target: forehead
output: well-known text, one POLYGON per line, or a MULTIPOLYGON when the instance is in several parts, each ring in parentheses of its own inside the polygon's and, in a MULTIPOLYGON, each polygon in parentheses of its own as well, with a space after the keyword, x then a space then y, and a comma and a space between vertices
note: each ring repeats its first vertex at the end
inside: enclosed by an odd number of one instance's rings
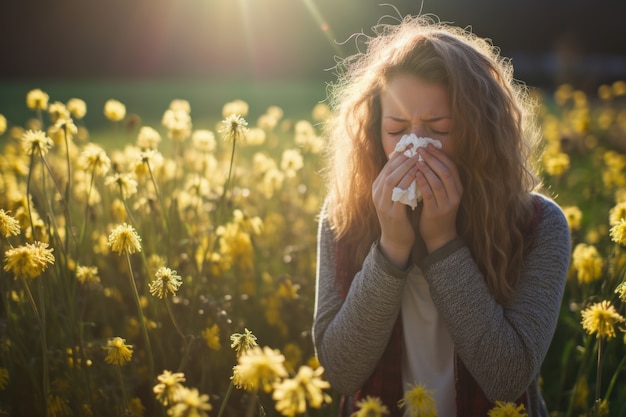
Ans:
POLYGON ((383 114, 390 113, 399 113, 396 115, 409 116, 450 116, 450 108, 447 91, 443 84, 428 82, 416 76, 409 74, 398 74, 389 79, 381 91, 381 102, 383 114))

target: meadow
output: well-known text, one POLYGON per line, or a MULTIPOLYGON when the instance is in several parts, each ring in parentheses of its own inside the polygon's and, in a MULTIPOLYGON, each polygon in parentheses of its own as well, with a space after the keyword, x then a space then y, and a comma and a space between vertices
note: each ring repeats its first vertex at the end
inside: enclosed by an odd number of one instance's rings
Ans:
MULTIPOLYGON (((322 124, 329 114, 320 85, 239 85, 239 90, 221 86, 205 90, 192 83, 160 88, 153 84, 131 83, 114 91, 109 84, 85 83, 70 93, 65 86, 18 83, 3 86, 4 101, 12 104, 0 117, 0 245, 2 267, 0 271, 0 415, 21 416, 335 416, 338 400, 315 357, 311 337, 315 289, 317 215, 324 197, 322 124), (119 93, 105 101, 100 99, 105 91, 119 93)), ((546 192, 560 204, 568 218, 572 239, 572 262, 556 334, 542 370, 542 387, 545 399, 554 416, 626 416, 626 186, 626 82, 602 85, 593 95, 563 84, 553 91, 536 90, 544 142, 540 162, 546 192)), ((496 409, 493 416, 524 415, 522 410, 509 414, 496 409)), ((384 415, 373 405, 368 416, 384 415)))

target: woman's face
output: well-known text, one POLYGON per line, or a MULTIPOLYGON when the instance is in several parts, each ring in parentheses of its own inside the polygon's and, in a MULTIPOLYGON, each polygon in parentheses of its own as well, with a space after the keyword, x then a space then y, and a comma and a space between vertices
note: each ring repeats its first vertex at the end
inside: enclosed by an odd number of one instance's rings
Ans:
POLYGON ((451 135, 453 122, 450 105, 445 88, 442 84, 425 82, 420 78, 410 74, 399 74, 391 77, 381 95, 382 118, 381 127, 381 135, 384 151, 388 156, 395 148, 396 144, 404 135, 413 133, 418 137, 427 137, 439 140, 442 144, 443 151, 450 156, 454 156, 454 139, 451 135))

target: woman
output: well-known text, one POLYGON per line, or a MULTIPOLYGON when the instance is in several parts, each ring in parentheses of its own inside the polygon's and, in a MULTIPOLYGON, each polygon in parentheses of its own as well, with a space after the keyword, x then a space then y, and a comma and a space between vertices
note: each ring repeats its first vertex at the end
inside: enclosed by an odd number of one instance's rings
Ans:
POLYGON ((540 134, 532 122, 531 104, 522 87, 513 82, 511 63, 499 57, 492 45, 466 31, 419 17, 408 17, 398 24, 378 26, 374 37, 368 39, 366 52, 347 59, 331 97, 336 115, 328 127, 329 146, 328 195, 320 217, 314 345, 332 387, 343 394, 342 415, 350 415, 359 399, 377 395, 395 416, 404 413, 397 405, 405 391, 418 384, 433 392, 439 416, 485 416, 497 401, 522 403, 529 416, 548 416, 538 385, 538 375, 555 330, 569 262, 569 230, 564 216, 554 201, 537 193, 540 183, 533 171, 533 148, 540 134), (399 140, 409 133, 439 141, 441 149, 430 144, 412 157, 394 150, 399 140), (393 191, 408 189, 413 182, 423 198, 415 210, 393 197, 393 191))

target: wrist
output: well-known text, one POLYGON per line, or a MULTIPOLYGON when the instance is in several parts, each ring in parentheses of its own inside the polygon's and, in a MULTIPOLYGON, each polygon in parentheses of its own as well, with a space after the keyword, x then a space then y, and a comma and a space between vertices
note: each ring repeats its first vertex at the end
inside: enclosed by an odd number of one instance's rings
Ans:
POLYGON ((407 266, 410 258, 411 252, 411 245, 399 245, 392 243, 381 237, 380 241, 378 246, 381 253, 391 264, 400 269, 405 269, 407 266))

